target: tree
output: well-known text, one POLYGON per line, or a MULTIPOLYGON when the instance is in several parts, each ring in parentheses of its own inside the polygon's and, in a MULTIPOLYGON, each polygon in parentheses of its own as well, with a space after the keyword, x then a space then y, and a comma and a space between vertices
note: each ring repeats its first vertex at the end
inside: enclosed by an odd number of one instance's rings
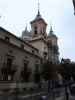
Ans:
MULTIPOLYGON (((51 91, 53 91, 54 86, 55 88, 55 82, 57 78, 57 72, 56 74, 57 69, 57 65, 55 64, 50 63, 52 62, 47 62, 43 64, 42 67, 42 73, 41 73, 43 78, 44 78, 45 81, 48 81, 48 94, 50 91, 50 89, 52 89, 51 91)), ((52 93, 52 94, 54 98, 54 93, 52 93)))
POLYGON ((66 62, 60 64, 59 72, 61 75, 63 79, 63 84, 65 88, 65 92, 66 100, 70 99, 69 98, 68 89, 68 87, 70 87, 71 74, 71 67, 70 63, 64 63, 66 62))
POLYGON ((47 62, 43 64, 42 67, 42 73, 41 73, 43 78, 47 81, 48 80, 53 80, 57 79, 57 72, 56 74, 57 70, 57 65, 55 64, 50 63, 52 62, 47 62))
POLYGON ((71 69, 71 76, 75 82, 75 63, 71 63, 70 66, 71 66, 70 71, 71 69))

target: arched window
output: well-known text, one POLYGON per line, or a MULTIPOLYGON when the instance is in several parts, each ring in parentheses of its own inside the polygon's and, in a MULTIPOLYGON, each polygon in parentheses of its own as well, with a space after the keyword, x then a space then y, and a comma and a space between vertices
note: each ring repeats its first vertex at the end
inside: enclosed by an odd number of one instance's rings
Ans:
POLYGON ((37 34, 37 27, 35 25, 34 29, 34 33, 37 34))

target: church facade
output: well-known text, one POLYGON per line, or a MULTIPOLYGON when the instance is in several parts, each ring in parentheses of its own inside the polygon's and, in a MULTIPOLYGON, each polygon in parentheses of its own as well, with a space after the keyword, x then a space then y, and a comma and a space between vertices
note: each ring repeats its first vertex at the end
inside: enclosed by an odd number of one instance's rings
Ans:
POLYGON ((59 56, 58 45, 57 41, 58 43, 58 38, 57 37, 54 33, 52 28, 51 26, 50 31, 48 35, 46 31, 47 25, 47 24, 43 18, 42 17, 39 10, 38 9, 38 13, 33 21, 29 22, 31 23, 31 29, 30 33, 27 29, 27 26, 26 28, 22 33, 22 38, 25 42, 26 41, 33 46, 39 50, 39 53, 43 60, 44 59, 45 59, 52 63, 58 63, 59 61, 59 56))

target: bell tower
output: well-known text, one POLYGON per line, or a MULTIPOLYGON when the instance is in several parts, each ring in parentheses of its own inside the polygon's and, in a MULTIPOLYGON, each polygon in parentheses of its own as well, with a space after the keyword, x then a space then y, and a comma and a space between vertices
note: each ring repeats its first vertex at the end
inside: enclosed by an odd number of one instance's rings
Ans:
POLYGON ((58 62, 59 64, 59 53, 58 42, 57 44, 58 39, 56 35, 55 35, 53 30, 51 25, 50 31, 48 35, 47 41, 48 45, 48 58, 49 62, 57 64, 58 62))
POLYGON ((43 18, 42 17, 40 13, 39 1, 38 4, 38 12, 34 20, 32 22, 31 20, 31 25, 32 37, 34 37, 45 36, 46 34, 46 30, 47 24, 43 18))

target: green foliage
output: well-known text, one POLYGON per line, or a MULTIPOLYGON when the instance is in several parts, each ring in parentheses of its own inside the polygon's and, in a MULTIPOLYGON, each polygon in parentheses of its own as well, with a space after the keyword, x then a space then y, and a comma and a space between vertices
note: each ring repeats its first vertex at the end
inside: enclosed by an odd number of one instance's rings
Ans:
POLYGON ((62 75, 63 79, 68 80, 70 80, 71 75, 70 70, 69 64, 61 64, 61 68, 60 73, 62 75))
POLYGON ((60 74, 61 74, 63 79, 63 83, 65 87, 65 91, 66 99, 67 100, 69 99, 68 88, 71 90, 69 82, 71 82, 71 77, 72 77, 74 81, 75 79, 75 64, 71 63, 61 63, 59 66, 59 70, 58 70, 60 74))
POLYGON ((71 76, 75 81, 75 64, 69 63, 63 63, 65 64, 60 64, 59 67, 60 67, 59 72, 62 76, 64 78, 62 79, 69 80, 71 79, 71 76))
POLYGON ((71 76, 75 82, 75 64, 70 64, 70 68, 71 76))
POLYGON ((41 73, 43 78, 46 80, 52 80, 56 79, 57 75, 56 74, 56 65, 48 62, 47 62, 43 64, 42 67, 42 73, 41 73))

